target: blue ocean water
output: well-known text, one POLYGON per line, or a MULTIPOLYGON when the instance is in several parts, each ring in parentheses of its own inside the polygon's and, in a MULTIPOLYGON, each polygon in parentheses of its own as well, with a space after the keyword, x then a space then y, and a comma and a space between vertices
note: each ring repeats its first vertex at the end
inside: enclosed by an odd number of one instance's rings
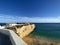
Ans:
POLYGON ((1 26, 6 25, 6 23, 0 23, 1 26))
MULTIPOLYGON (((36 27, 35 29, 31 34, 31 35, 36 36, 44 37, 51 38, 60 39, 60 23, 34 23, 36 27)), ((0 23, 0 25, 6 25, 6 23, 0 23)))
POLYGON ((35 32, 30 33, 34 36, 37 36, 50 38, 56 39, 60 39, 60 23, 35 23, 36 27, 34 31, 35 32))

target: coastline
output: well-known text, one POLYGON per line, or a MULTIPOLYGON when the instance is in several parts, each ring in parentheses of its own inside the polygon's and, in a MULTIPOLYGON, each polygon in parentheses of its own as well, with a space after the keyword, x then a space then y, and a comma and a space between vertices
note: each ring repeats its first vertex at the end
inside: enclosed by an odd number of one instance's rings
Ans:
MULTIPOLYGON (((39 25, 37 26, 36 26, 35 30, 28 35, 22 38, 22 40, 28 44, 29 45, 43 45, 47 44, 48 45, 53 44, 53 45, 57 44, 58 45, 59 44, 60 45, 60 37, 59 39, 55 37, 59 37, 58 33, 59 35, 59 32, 58 31, 46 30, 45 31, 41 29, 40 30, 40 25, 39 25), (51 37, 52 37, 52 38, 51 39, 51 37), (54 38, 53 39, 53 37, 54 37, 54 38), (56 39, 55 40, 55 38, 56 38, 56 39), (59 41, 58 42, 58 40, 59 40, 59 41)), ((19 29, 20 30, 20 26, 19 29)), ((20 32, 22 31, 18 31, 20 32)), ((43 24, 43 26, 44 26, 44 25, 43 24)), ((28 30, 29 30, 29 29, 28 28, 28 30)), ((25 31, 26 31, 26 30, 25 29, 25 31)), ((23 34, 23 33, 22 32, 22 34, 23 34)), ((25 34, 25 33, 24 32, 24 34, 25 34)))

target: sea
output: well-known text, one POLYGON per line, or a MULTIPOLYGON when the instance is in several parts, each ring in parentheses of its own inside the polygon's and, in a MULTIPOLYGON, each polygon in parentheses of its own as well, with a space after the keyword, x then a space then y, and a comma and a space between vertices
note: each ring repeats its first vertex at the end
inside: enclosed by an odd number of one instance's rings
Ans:
MULTIPOLYGON (((40 37, 50 38, 48 39, 52 38, 50 39, 56 39, 60 40, 60 23, 34 23, 35 25, 36 26, 34 30, 30 35, 40 37)), ((0 23, 0 25, 6 25, 6 23, 0 23)))
POLYGON ((34 23, 36 27, 32 33, 29 35, 38 36, 36 37, 41 37, 54 40, 60 40, 60 23, 34 23))

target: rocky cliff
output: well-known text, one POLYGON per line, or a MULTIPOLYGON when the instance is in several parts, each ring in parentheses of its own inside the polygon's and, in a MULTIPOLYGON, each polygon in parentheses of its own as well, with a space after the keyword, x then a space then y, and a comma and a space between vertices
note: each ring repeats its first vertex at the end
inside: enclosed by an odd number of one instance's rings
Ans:
POLYGON ((34 31, 35 25, 36 24, 17 24, 13 26, 9 25, 7 25, 6 28, 9 29, 13 30, 15 32, 22 38, 28 35, 32 32, 34 31))
POLYGON ((32 32, 34 31, 35 25, 36 24, 25 24, 21 26, 17 26, 15 27, 16 29, 16 33, 22 38, 28 35, 32 32))

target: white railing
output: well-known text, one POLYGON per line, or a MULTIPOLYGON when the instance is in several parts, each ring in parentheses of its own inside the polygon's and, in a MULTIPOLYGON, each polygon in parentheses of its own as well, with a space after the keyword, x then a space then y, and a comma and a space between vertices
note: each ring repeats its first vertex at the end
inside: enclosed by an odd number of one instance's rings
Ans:
POLYGON ((5 33, 3 34, 9 35, 12 45, 28 45, 22 40, 23 39, 19 37, 14 31, 6 29, 0 29, 0 32, 5 33))

